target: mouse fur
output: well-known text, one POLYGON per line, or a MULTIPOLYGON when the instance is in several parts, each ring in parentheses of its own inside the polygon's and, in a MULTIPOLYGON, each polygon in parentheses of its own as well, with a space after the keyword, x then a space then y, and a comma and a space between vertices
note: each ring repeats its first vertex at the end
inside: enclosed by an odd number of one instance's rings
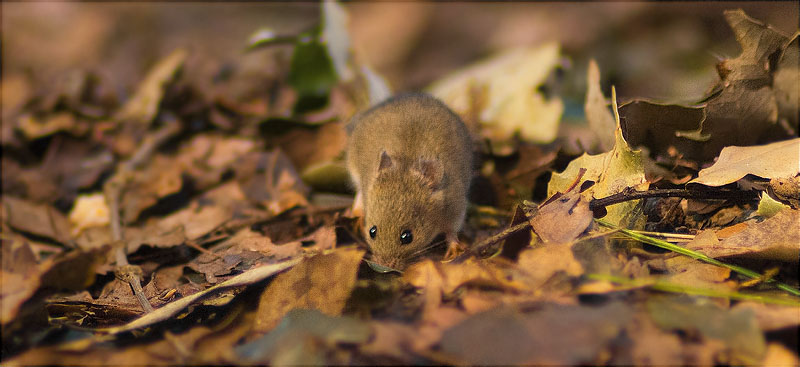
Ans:
POLYGON ((457 234, 463 225, 467 204, 467 195, 472 174, 472 141, 467 128, 458 116, 439 100, 427 94, 414 93, 395 96, 354 117, 348 126, 347 167, 356 190, 354 213, 363 213, 363 233, 376 262, 399 270, 425 255, 435 239, 443 234, 449 243, 457 242, 457 234), (405 230, 411 234, 411 241, 404 243, 404 235, 405 230), (374 240, 370 234, 370 229, 376 227, 374 240))

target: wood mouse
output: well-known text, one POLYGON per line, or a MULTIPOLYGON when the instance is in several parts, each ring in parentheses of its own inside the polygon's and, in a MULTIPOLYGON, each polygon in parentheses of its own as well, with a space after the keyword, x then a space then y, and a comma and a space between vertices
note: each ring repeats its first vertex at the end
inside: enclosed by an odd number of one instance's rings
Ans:
POLYGON ((457 243, 457 235, 463 224, 467 206, 467 196, 472 174, 472 141, 467 128, 458 116, 439 100, 427 94, 414 93, 395 96, 355 116, 347 127, 348 136, 346 164, 357 193, 353 208, 354 215, 362 214, 364 235, 373 255, 373 260, 379 264, 401 270, 422 257, 443 236, 452 250, 457 243))

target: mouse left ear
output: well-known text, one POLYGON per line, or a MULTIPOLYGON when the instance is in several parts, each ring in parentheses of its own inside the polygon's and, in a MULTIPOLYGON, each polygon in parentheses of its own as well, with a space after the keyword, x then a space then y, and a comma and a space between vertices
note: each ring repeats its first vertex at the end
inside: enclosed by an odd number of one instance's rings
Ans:
POLYGON ((441 162, 435 159, 420 159, 412 166, 412 172, 420 176, 425 183, 434 191, 441 189, 443 182, 443 168, 441 162))

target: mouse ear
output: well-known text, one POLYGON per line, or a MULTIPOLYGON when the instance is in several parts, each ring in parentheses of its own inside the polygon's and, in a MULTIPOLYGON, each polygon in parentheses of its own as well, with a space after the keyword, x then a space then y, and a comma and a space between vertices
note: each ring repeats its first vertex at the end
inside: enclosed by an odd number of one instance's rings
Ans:
POLYGON ((387 168, 390 168, 393 164, 392 160, 386 152, 387 151, 382 151, 380 157, 380 161, 378 170, 380 171, 387 168))
POLYGON ((419 159, 412 168, 412 172, 420 176, 427 185, 434 191, 438 190, 442 187, 443 179, 443 168, 441 162, 435 159, 419 159))

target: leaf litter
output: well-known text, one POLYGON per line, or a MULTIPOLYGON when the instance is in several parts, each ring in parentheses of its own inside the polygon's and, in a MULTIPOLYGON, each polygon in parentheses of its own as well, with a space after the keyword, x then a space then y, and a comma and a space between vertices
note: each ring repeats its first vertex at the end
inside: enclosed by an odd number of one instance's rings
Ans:
POLYGON ((343 169, 344 125, 355 110, 372 104, 391 90, 383 78, 352 53, 347 6, 328 0, 319 6, 322 24, 290 36, 262 33, 249 49, 284 48, 285 67, 272 70, 275 86, 255 97, 225 96, 231 85, 209 83, 181 71, 190 54, 179 49, 155 64, 123 104, 90 88, 105 81, 81 73, 44 97, 20 78, 4 76, 3 161, 2 286, 3 364, 636 364, 791 364, 797 361, 796 340, 786 336, 800 325, 797 268, 800 253, 797 139, 786 139, 797 130, 797 33, 791 38, 737 10, 723 13, 743 49, 739 56, 716 65, 720 80, 703 100, 687 106, 636 99, 618 108, 614 87, 607 103, 597 62, 589 62, 584 114, 593 143, 577 158, 556 135, 566 107, 561 97, 543 91, 555 69, 564 65, 558 43, 506 51, 434 82, 429 89, 452 106, 487 144, 479 146, 481 167, 473 184, 472 203, 461 241, 473 246, 450 262, 427 259, 401 272, 379 272, 370 267, 356 219, 348 216, 351 199, 343 169), (178 126, 168 134, 154 139, 163 126, 178 126), (599 199, 621 199, 596 210, 599 199), (39 158, 29 152, 39 144, 46 148, 39 158), (109 192, 109 182, 122 185, 109 192))

